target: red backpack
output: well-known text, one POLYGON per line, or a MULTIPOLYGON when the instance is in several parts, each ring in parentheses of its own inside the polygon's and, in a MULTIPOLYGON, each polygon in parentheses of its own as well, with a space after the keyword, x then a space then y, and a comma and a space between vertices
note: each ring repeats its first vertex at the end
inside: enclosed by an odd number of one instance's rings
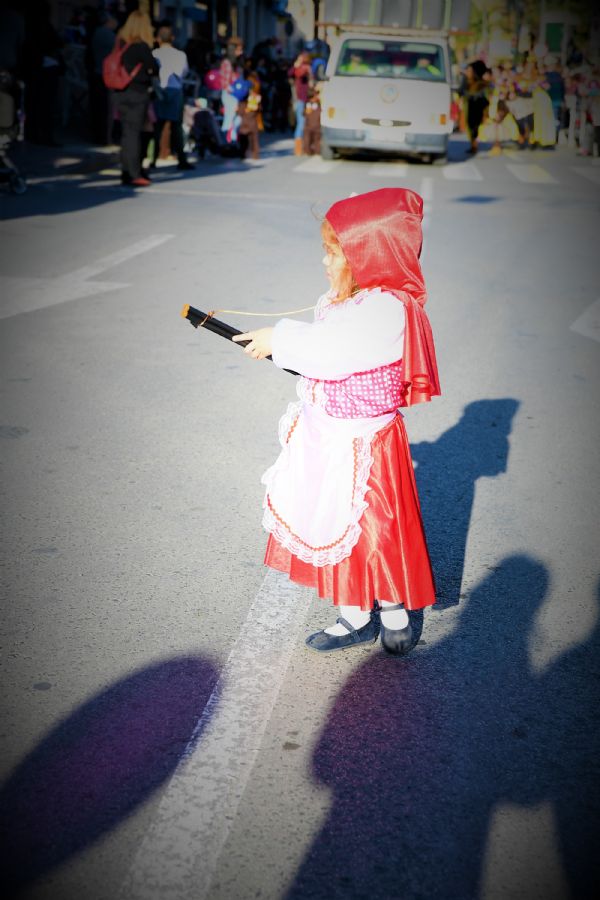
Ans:
POLYGON ((110 54, 103 60, 102 67, 102 75, 105 86, 109 89, 116 90, 123 90, 128 86, 140 69, 142 64, 138 63, 131 72, 128 72, 123 63, 122 58, 124 52, 131 45, 117 39, 114 47, 110 54))

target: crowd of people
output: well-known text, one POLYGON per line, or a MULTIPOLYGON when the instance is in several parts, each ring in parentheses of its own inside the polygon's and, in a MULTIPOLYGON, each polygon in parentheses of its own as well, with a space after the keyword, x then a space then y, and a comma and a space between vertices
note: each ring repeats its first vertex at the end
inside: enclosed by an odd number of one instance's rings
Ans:
POLYGON ((295 154, 320 152, 320 110, 317 73, 324 68, 323 43, 318 41, 319 52, 302 50, 295 59, 286 58, 281 42, 274 38, 263 39, 246 55, 242 41, 234 38, 216 45, 199 47, 193 40, 184 50, 176 48, 174 29, 169 21, 153 22, 145 11, 137 8, 124 17, 119 6, 84 7, 61 34, 52 26, 49 5, 43 1, 21 8, 15 0, 0 0, 0 13, 10 51, 5 63, 25 85, 24 132, 27 141, 48 146, 57 146, 57 126, 61 118, 64 126, 73 97, 61 89, 61 82, 76 83, 81 95, 75 113, 94 142, 101 146, 121 144, 122 182, 139 187, 146 186, 162 152, 174 157, 180 170, 192 167, 184 149, 188 141, 201 157, 208 151, 221 155, 260 158, 260 134, 265 131, 293 133, 295 154), (105 66, 115 54, 130 77, 127 84, 116 86, 106 79, 105 66))
POLYGON ((491 69, 480 59, 472 61, 465 69, 459 91, 462 102, 462 121, 470 142, 470 154, 478 153, 480 141, 492 144, 491 154, 500 154, 504 145, 514 143, 521 149, 552 148, 562 139, 578 149, 581 155, 592 155, 596 146, 600 155, 600 68, 582 59, 576 67, 562 66, 557 57, 547 55, 541 60, 530 54, 519 66, 495 65, 491 69))
MULTIPOLYGON (((183 170, 193 167, 187 153, 259 158, 262 132, 278 132, 293 135, 295 155, 320 153, 320 90, 329 47, 322 41, 308 42, 295 58, 286 58, 282 44, 275 37, 262 40, 247 54, 241 40, 234 37, 215 46, 190 41, 183 51, 175 46, 175 32, 170 22, 154 22, 138 8, 124 17, 120 5, 83 8, 60 35, 51 23, 49 5, 42 0, 21 4, 15 0, 0 0, 0 69, 9 69, 25 84, 24 137, 35 144, 56 145, 56 123, 67 119, 74 93, 79 88, 84 101, 80 103, 89 137, 98 145, 121 144, 122 182, 142 187, 150 183, 152 170, 166 154, 183 170), (104 71, 107 59, 119 51, 130 82, 117 88, 108 86, 104 71), (66 96, 61 84, 77 85, 66 96), (73 77, 74 61, 79 60, 80 71, 73 77)), ((481 143, 490 144, 494 155, 513 142, 520 148, 552 147, 562 139, 584 156, 600 151, 600 71, 580 54, 563 67, 556 58, 529 53, 518 65, 500 64, 490 67, 479 58, 465 65, 453 109, 457 127, 468 134, 471 154, 477 154, 481 143)))

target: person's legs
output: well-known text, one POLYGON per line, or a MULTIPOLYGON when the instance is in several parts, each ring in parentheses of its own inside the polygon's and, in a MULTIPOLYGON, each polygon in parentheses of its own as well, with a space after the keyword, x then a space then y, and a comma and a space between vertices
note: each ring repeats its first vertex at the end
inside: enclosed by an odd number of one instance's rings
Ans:
POLYGON ((305 126, 302 141, 303 139, 303 151, 304 155, 311 155, 312 153, 311 147, 312 141, 312 130, 305 126))
POLYGON ((141 136, 145 118, 148 100, 145 95, 123 92, 118 98, 118 105, 122 126, 121 149, 121 158, 123 177, 127 179, 134 180, 141 176, 141 136))
POLYGON ((239 154, 242 159, 245 158, 248 150, 249 142, 249 138, 248 134, 238 134, 239 154))
POLYGON ((371 611, 361 609, 359 605, 340 605, 336 606, 338 617, 336 624, 310 635, 305 642, 308 648, 321 653, 337 651, 377 641, 379 630, 376 618, 371 611))
POLYGON ((193 168, 192 164, 188 162, 184 149, 184 143, 182 123, 181 120, 171 122, 171 147, 172 153, 178 158, 178 168, 183 169, 189 169, 193 168))
POLYGON ((302 155, 302 142, 304 130, 305 119, 304 115, 305 103, 297 100, 295 104, 295 110, 296 122, 294 134, 294 151, 295 155, 302 155))
MULTIPOLYGON (((360 606, 350 605, 340 605, 336 609, 340 618, 345 619, 353 628, 357 630, 363 627, 370 621, 371 613, 367 611, 362 610, 360 606)), ((324 633, 336 636, 342 636, 347 635, 348 631, 343 624, 336 622, 335 624, 326 628, 324 633)))
POLYGON ((151 164, 154 168, 159 157, 161 140, 166 120, 158 117, 154 125, 154 140, 153 155, 151 164))

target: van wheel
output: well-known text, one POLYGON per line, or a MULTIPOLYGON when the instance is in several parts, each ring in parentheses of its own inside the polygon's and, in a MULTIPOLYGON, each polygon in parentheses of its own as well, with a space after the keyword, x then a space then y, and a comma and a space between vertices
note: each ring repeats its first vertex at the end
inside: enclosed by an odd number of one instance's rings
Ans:
POLYGON ((321 158, 324 160, 332 160, 337 159, 338 155, 335 149, 328 144, 322 140, 321 143, 321 158))
POLYGON ((424 153, 423 155, 422 153, 420 159, 423 164, 429 165, 433 164, 433 163, 435 159, 435 155, 434 154, 424 153))

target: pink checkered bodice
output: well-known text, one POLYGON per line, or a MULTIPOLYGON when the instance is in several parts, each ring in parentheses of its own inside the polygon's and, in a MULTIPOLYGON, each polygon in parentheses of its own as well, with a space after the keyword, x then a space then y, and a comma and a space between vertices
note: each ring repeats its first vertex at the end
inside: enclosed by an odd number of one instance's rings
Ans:
POLYGON ((393 412, 404 404, 405 386, 401 378, 402 360, 394 363, 364 372, 353 374, 344 379, 332 381, 309 379, 305 379, 304 399, 313 405, 320 405, 331 416, 345 419, 374 417, 393 412))

